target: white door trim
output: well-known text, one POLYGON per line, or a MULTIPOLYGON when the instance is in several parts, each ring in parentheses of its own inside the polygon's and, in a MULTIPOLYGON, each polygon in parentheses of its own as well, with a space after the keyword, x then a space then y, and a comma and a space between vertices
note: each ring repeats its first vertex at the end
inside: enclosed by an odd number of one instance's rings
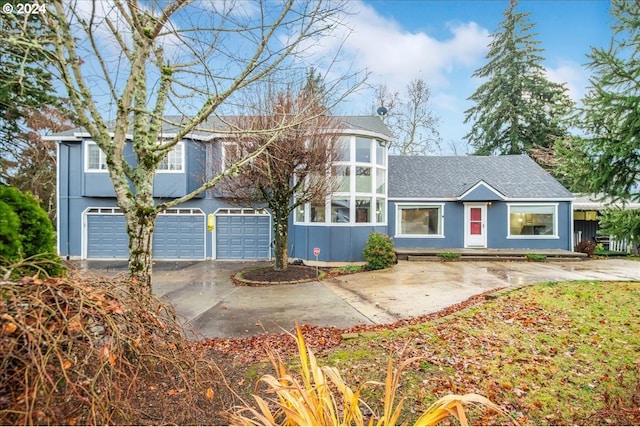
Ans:
POLYGON ((482 203, 464 203, 464 248, 487 248, 487 202, 482 203), (471 208, 481 208, 481 235, 471 235, 471 208))

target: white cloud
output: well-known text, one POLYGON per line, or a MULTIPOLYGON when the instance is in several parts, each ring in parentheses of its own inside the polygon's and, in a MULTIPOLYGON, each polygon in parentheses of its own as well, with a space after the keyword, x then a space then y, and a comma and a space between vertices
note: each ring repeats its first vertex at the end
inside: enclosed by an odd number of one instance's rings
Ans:
POLYGON ((451 72, 458 66, 473 67, 485 54, 489 40, 489 32, 474 22, 451 24, 445 24, 452 36, 445 39, 438 39, 424 32, 410 32, 402 28, 397 22, 378 15, 373 8, 361 2, 352 2, 353 14, 348 16, 348 24, 353 30, 342 47, 345 53, 354 60, 354 68, 364 68, 372 72, 372 80, 387 84, 390 89, 401 90, 414 78, 421 77, 433 88, 451 85, 451 72))
POLYGON ((438 92, 432 95, 431 101, 433 104, 434 108, 442 112, 452 112, 456 113, 460 111, 460 103, 458 98, 449 93, 438 92))
POLYGON ((582 66, 576 63, 568 61, 563 61, 556 68, 550 67, 546 68, 547 78, 551 81, 562 84, 565 84, 569 90, 569 95, 575 102, 579 102, 585 95, 589 85, 589 72, 582 66))

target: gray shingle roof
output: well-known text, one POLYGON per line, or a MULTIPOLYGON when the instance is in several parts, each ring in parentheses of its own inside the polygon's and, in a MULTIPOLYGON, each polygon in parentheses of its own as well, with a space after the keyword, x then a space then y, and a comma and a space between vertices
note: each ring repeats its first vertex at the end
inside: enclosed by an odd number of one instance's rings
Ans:
MULTIPOLYGON (((385 136, 390 140, 394 138, 393 134, 380 118, 376 116, 337 116, 343 123, 344 129, 358 130, 372 132, 385 136)), ((217 131, 221 132, 228 130, 228 126, 221 120, 212 115, 208 120, 199 126, 202 131, 195 130, 189 134, 195 137, 206 138, 217 131)), ((166 116, 163 125, 163 132, 166 134, 176 134, 179 128, 177 124, 188 120, 188 117, 178 116, 166 116)), ((55 139, 55 137, 68 137, 73 138, 74 134, 85 132, 81 127, 72 129, 57 133, 47 139, 55 139)), ((111 122, 106 125, 110 130, 114 127, 114 122, 111 122)))
POLYGON ((571 193, 529 157, 525 155, 511 155, 507 156, 389 156, 389 198, 438 198, 449 199, 458 197, 482 180, 508 198, 527 199, 548 198, 569 199, 573 197, 571 193))
POLYGON ((390 139, 396 139, 390 130, 378 116, 338 116, 346 123, 345 127, 357 130, 366 130, 387 136, 390 139))

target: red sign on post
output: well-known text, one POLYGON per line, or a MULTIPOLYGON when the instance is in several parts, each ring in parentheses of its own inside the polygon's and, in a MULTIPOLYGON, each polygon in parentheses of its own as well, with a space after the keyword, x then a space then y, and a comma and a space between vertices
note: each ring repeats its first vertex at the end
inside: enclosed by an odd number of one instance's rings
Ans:
POLYGON ((320 248, 316 247, 315 247, 313 251, 314 255, 314 256, 318 257, 320 254, 320 248))

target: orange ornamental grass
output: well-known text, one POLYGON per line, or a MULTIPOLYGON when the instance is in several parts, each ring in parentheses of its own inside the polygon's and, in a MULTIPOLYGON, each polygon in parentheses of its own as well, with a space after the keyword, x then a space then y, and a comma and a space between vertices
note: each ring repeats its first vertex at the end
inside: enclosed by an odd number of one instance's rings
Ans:
MULTIPOLYGON (((297 342, 300 365, 297 377, 288 371, 280 357, 273 352, 269 352, 269 357, 277 375, 266 374, 258 381, 267 385, 266 393, 276 395, 267 399, 255 394, 256 408, 246 405, 234 407, 227 415, 230 423, 235 425, 330 426, 390 426, 411 424, 400 418, 404 401, 403 397, 396 405, 396 395, 402 371, 417 358, 403 360, 395 370, 390 357, 387 367, 385 383, 370 382, 364 384, 384 385, 384 407, 382 417, 377 417, 369 405, 360 398, 362 386, 355 390, 347 385, 336 368, 325 366, 319 367, 312 351, 306 347, 300 328, 297 326, 297 342), (367 409, 367 416, 363 412, 363 408, 367 409)), ((447 395, 434 403, 412 424, 418 426, 436 425, 451 416, 456 418, 461 425, 468 425, 468 421, 464 408, 468 404, 482 405, 508 418, 512 424, 517 425, 501 408, 484 397, 476 394, 447 395)))

